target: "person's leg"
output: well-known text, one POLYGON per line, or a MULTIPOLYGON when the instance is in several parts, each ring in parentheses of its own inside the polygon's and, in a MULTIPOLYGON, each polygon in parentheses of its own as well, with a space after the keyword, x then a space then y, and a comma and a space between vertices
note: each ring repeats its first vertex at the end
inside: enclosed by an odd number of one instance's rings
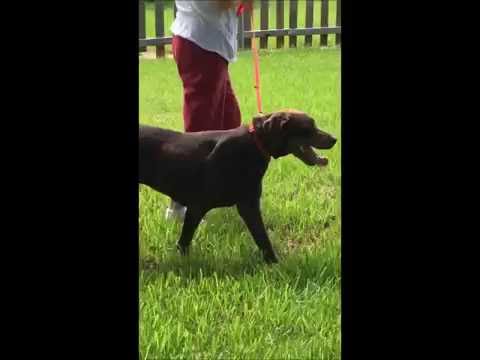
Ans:
POLYGON ((173 38, 174 56, 179 74, 182 80, 184 91, 184 102, 183 106, 184 124, 184 128, 186 132, 193 132, 209 130, 218 130, 223 129, 224 112, 228 75, 228 62, 218 54, 204 50, 191 41, 176 36, 173 38))
POLYGON ((239 106, 233 89, 231 83, 229 75, 227 73, 226 91, 224 104, 223 129, 230 129, 238 127, 241 125, 241 114, 239 106))
MULTIPOLYGON (((173 55, 177 65, 178 72, 182 81, 184 90, 184 101, 183 106, 184 128, 185 132, 193 132, 209 130, 220 130, 224 128, 223 122, 225 102, 227 90, 228 68, 228 62, 219 55, 215 53, 204 50, 192 42, 174 35, 172 43, 173 55)), ((172 199, 170 204, 166 211, 165 218, 172 219, 184 220, 186 211, 186 208, 177 203, 172 199)))

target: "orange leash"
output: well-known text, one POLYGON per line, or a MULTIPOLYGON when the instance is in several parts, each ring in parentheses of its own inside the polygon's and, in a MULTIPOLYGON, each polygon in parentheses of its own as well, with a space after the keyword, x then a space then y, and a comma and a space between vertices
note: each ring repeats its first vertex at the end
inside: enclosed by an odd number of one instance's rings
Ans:
MULTIPOLYGON (((262 114, 262 105, 260 87, 260 79, 259 60, 258 49, 257 51, 255 40, 254 14, 253 4, 247 8, 251 9, 250 10, 250 18, 252 35, 251 42, 252 53, 253 57, 254 75, 254 87, 256 92, 257 108, 259 114, 262 114)), ((237 8, 236 14, 238 16, 242 15, 247 7, 244 3, 242 1, 237 8)))
POLYGON ((255 39, 254 14, 252 5, 250 14, 251 16, 251 28, 252 34, 251 45, 253 58, 254 74, 254 79, 255 83, 254 87, 256 92, 257 107, 258 113, 262 114, 262 105, 260 87, 260 79, 259 58, 258 51, 256 46, 255 39))

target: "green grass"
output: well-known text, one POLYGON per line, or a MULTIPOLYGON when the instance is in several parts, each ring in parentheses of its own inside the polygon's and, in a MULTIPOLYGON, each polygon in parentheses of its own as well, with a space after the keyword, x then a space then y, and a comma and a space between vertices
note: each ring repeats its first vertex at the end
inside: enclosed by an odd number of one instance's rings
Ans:
MULTIPOLYGON (((155 23, 154 2, 145 2, 146 14, 146 37, 155 37, 155 23)), ((173 2, 167 2, 165 6, 165 13, 164 17, 165 31, 166 36, 171 36, 170 27, 174 19, 173 14, 173 2)), ((305 27, 306 2, 303 0, 299 0, 297 14, 297 27, 301 28, 305 27)), ((272 0, 269 4, 269 29, 276 29, 276 2, 272 0)), ((337 5, 337 1, 329 1, 329 26, 335 26, 336 22, 337 5)), ((320 27, 320 17, 321 13, 320 9, 321 3, 318 1, 314 1, 314 13, 313 22, 315 27, 320 27)), ((290 12, 289 7, 290 0, 284 0, 284 27, 289 28, 289 16, 290 12)), ((254 10, 255 18, 255 28, 260 29, 260 4, 256 1, 254 10)), ((316 47, 320 46, 320 35, 314 35, 312 38, 312 46, 316 47)), ((276 48, 276 37, 268 37, 268 48, 276 48)), ((335 34, 328 34, 328 46, 335 46, 335 34)), ((303 47, 305 42, 304 36, 297 36, 297 47, 303 47)), ((284 47, 289 47, 289 37, 285 36, 284 47)), ((166 46, 167 51, 171 51, 171 46, 166 46)), ((149 47, 149 51, 154 51, 154 47, 149 47)))
MULTIPOLYGON (((265 266, 248 231, 233 208, 216 209, 209 213, 206 222, 200 226, 193 240, 190 257, 181 259, 174 247, 180 233, 180 225, 163 220, 168 198, 145 187, 140 186, 140 346, 142 359, 220 359, 340 359, 340 145, 333 149, 322 153, 331 159, 328 168, 309 168, 292 156, 272 161, 263 182, 262 210, 268 232, 281 261, 278 265, 265 266)), ((306 111, 315 118, 318 126, 340 138, 339 84, 340 49, 308 49, 262 51, 260 60, 264 111, 290 107, 306 111)), ((140 60, 140 121, 146 124, 182 130, 182 89, 174 62, 170 59, 140 60)), ((244 123, 248 123, 256 110, 250 52, 240 53, 238 61, 230 66, 232 82, 240 104, 244 123)))

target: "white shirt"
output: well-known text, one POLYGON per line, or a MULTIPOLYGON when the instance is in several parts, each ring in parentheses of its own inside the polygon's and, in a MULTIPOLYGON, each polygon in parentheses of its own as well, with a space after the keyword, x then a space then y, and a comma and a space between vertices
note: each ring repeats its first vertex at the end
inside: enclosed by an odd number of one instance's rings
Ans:
POLYGON ((195 1, 175 0, 177 10, 176 17, 171 27, 172 33, 189 40, 205 50, 215 52, 230 62, 236 61, 237 46, 237 32, 238 20, 235 9, 230 9, 223 12, 215 1, 199 0, 195 1))

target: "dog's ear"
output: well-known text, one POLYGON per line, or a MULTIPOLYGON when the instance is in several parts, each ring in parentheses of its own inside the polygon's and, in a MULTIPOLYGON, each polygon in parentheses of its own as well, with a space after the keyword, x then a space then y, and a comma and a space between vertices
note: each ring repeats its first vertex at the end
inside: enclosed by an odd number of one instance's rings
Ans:
POLYGON ((252 120, 254 123, 257 122, 263 122, 267 120, 271 115, 272 114, 267 114, 259 113, 255 115, 254 115, 252 120))
POLYGON ((252 122, 256 130, 263 130, 263 125, 268 119, 272 114, 271 113, 267 114, 259 113, 255 115, 254 115, 252 119, 252 122))
POLYGON ((263 128, 264 132, 268 133, 277 134, 281 132, 290 119, 290 117, 289 113, 283 112, 275 112, 277 113, 269 114, 269 115, 267 119, 263 122, 263 128))

